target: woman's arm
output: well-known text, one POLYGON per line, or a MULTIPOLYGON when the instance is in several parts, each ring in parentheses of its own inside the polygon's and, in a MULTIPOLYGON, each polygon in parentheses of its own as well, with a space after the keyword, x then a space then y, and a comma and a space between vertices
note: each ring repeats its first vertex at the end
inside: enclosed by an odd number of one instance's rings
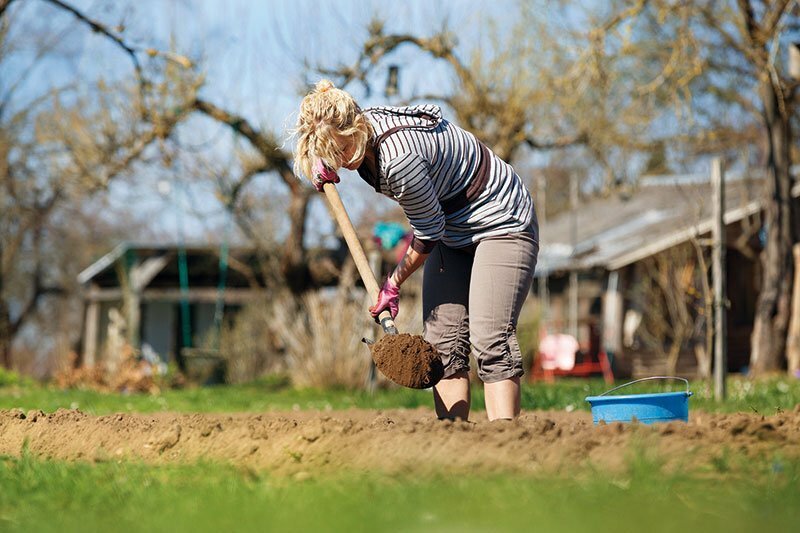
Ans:
POLYGON ((393 319, 396 316, 399 308, 399 287, 408 277, 422 265, 430 254, 428 253, 422 253, 409 246, 404 257, 385 281, 379 292, 376 303, 368 309, 375 318, 385 309, 389 309, 393 319))
POLYGON ((406 251, 405 255, 390 275, 389 279, 391 283, 398 287, 422 265, 430 254, 428 253, 420 253, 409 246, 406 251))

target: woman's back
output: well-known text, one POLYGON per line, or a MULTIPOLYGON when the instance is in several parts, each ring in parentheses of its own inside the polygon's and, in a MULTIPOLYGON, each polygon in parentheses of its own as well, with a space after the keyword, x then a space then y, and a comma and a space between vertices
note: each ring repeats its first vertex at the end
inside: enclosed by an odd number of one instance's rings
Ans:
POLYGON ((470 133, 442 118, 441 109, 433 104, 409 107, 376 107, 363 110, 374 130, 378 148, 379 183, 372 183, 376 190, 399 201, 418 238, 427 241, 441 241, 451 247, 467 246, 485 237, 521 231, 532 225, 538 236, 538 227, 530 195, 514 169, 488 150, 470 133), (465 191, 469 191, 469 201, 464 201, 465 191))

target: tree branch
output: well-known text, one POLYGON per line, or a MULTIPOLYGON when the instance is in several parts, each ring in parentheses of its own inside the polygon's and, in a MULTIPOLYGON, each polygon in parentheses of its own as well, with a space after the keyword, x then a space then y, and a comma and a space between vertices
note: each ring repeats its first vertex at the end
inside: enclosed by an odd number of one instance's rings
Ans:
MULTIPOLYGON (((251 144, 265 159, 264 165, 256 173, 272 171, 278 172, 284 182, 293 193, 299 193, 307 188, 294 176, 291 163, 291 155, 279 148, 279 144, 273 136, 258 130, 245 118, 240 115, 227 111, 208 101, 198 98, 192 104, 193 108, 215 120, 229 126, 232 130, 246 138, 251 144)), ((249 180, 254 174, 245 177, 249 180)))
MULTIPOLYGON (((766 65, 766 51, 762 48, 755 48, 751 46, 745 46, 720 25, 714 12, 707 6, 700 8, 700 12, 706 24, 715 31, 717 32, 727 46, 735 50, 741 54, 760 70, 766 65)), ((742 27, 743 37, 747 30, 742 27)))
POLYGON ((525 140, 525 143, 532 149, 544 150, 559 149, 577 145, 584 144, 588 141, 588 136, 584 131, 573 136, 567 136, 558 138, 551 141, 546 141, 538 140, 528 136, 525 140))
POLYGON ((0 19, 4 15, 6 11, 15 0, 0 0, 0 19))
MULTIPOLYGON (((35 311, 41 298, 46 295, 55 294, 66 294, 67 290, 59 286, 49 286, 44 284, 44 279, 41 252, 41 240, 43 227, 40 222, 34 231, 32 238, 32 245, 34 249, 34 254, 35 264, 33 276, 33 291, 31 296, 22 308, 16 319, 10 322, 8 334, 12 337, 16 336, 22 326, 30 317, 35 311)), ((55 204, 55 194, 41 209, 46 212, 51 210, 55 204)))
POLYGON ((444 30, 427 39, 408 34, 383 34, 383 21, 374 21, 370 24, 369 31, 370 35, 364 45, 359 57, 352 66, 343 66, 336 69, 330 69, 316 68, 318 73, 338 78, 339 85, 343 87, 355 80, 359 80, 366 85, 367 74, 375 67, 380 60, 404 44, 411 44, 423 51, 430 53, 435 58, 443 59, 449 63, 464 86, 474 91, 477 87, 471 72, 456 55, 454 49, 454 43, 450 33, 444 30))
POLYGON ((756 20, 754 10, 750 0, 736 0, 743 18, 745 31, 744 35, 749 41, 751 47, 756 48, 763 46, 765 42, 759 26, 756 20))
POLYGON ((139 85, 140 95, 144 101, 145 95, 149 82, 145 76, 140 62, 136 52, 143 52, 151 56, 161 56, 185 68, 191 68, 193 64, 191 60, 184 56, 169 52, 162 52, 152 48, 137 48, 127 43, 103 24, 91 18, 72 6, 60 0, 42 0, 58 8, 70 13, 81 22, 87 25, 94 32, 102 35, 110 40, 130 57, 134 67, 139 85))
POLYGON ((779 24, 789 5, 793 0, 774 0, 774 9, 765 15, 762 24, 762 29, 765 40, 768 40, 772 36, 779 24))
POLYGON ((134 49, 100 23, 90 18, 75 8, 60 0, 43 0, 57 7, 70 13, 80 21, 89 26, 93 32, 102 34, 113 42, 129 56, 134 66, 140 84, 140 88, 144 94, 145 80, 141 65, 134 49))
POLYGON ((225 200, 227 209, 231 211, 233 210, 243 190, 252 180, 256 175, 270 171, 270 166, 263 164, 246 169, 228 192, 225 200))

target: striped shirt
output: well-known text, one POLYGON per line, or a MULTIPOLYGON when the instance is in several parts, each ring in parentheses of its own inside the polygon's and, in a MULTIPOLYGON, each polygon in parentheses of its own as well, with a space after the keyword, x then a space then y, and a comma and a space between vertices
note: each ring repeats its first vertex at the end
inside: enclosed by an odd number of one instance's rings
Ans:
POLYGON ((398 202, 408 219, 414 234, 413 246, 417 251, 428 253, 439 240, 448 247, 459 248, 468 246, 485 238, 523 231, 530 226, 538 241, 538 225, 531 196, 520 178, 510 165, 488 150, 488 181, 478 196, 457 211, 445 213, 442 204, 464 192, 477 173, 482 145, 473 135, 443 118, 441 109, 434 104, 407 107, 373 107, 365 109, 364 113, 376 132, 373 141, 394 128, 401 128, 390 133, 379 143, 377 183, 372 183, 376 190, 398 202))

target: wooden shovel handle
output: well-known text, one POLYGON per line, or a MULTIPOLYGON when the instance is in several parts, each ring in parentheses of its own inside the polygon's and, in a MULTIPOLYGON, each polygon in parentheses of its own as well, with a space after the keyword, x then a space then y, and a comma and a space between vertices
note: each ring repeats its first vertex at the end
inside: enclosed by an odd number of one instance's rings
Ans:
MULTIPOLYGON (((380 288, 351 221, 342 202, 334 183, 324 183, 323 188, 324 193, 347 244, 351 255, 356 265, 357 269, 370 297, 373 302, 377 300, 380 288)), ((398 332, 389 310, 385 310, 379 314, 378 319, 385 332, 394 334, 398 332)))

